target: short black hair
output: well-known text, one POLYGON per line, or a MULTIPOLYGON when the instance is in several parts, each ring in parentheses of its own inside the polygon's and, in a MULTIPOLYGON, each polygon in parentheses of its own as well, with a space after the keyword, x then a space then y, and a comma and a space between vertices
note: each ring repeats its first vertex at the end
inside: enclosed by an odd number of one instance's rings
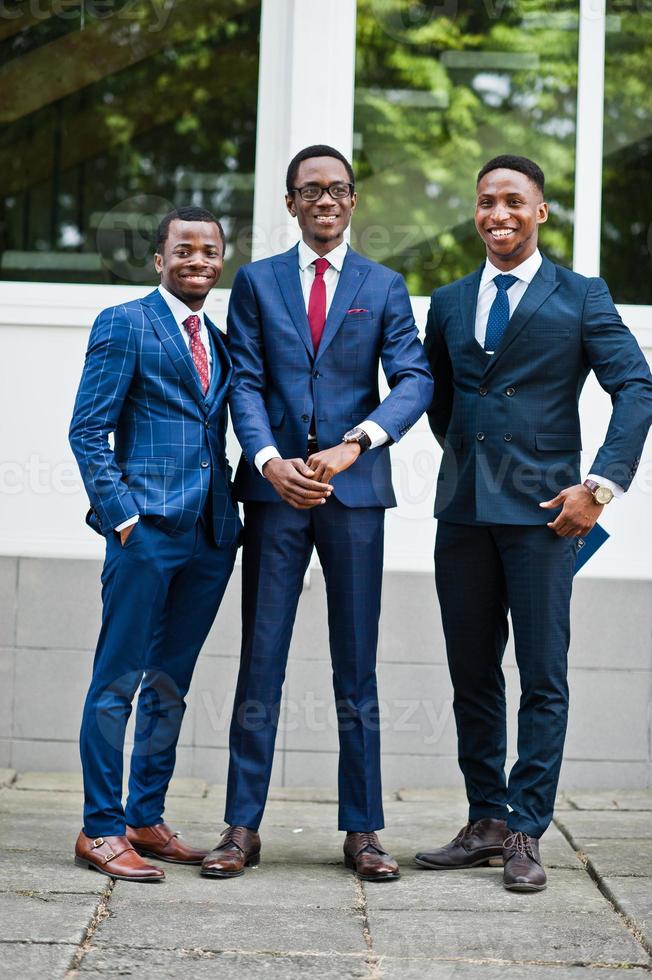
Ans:
POLYGON ((286 188, 289 195, 294 187, 299 166, 305 160, 317 157, 332 157, 340 161, 346 169, 351 184, 355 187, 355 179, 353 170, 351 164, 341 152, 331 146, 322 144, 316 144, 303 149, 296 154, 291 161, 288 167, 286 178, 286 188))
POLYGON ((533 184, 544 194, 545 180, 544 173, 537 163, 523 156, 505 154, 495 157, 486 163, 479 172, 477 177, 476 186, 485 175, 490 172, 497 169, 507 169, 516 171, 522 173, 528 177, 533 184))
POLYGON ((225 234, 222 225, 212 212, 204 208, 195 206, 183 206, 172 210, 165 215, 160 222, 157 230, 156 241, 156 253, 162 254, 164 245, 168 237, 169 229, 171 222, 175 220, 204 222, 216 224, 222 241, 223 249, 225 248, 225 234))

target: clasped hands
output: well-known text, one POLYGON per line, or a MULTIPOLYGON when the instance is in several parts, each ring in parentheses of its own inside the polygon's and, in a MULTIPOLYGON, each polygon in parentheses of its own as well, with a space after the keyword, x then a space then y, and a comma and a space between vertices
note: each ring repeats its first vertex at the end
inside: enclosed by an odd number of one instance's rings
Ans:
POLYGON ((333 447, 312 454, 305 463, 301 458, 287 459, 276 457, 267 461, 263 468, 263 474, 282 499, 297 509, 308 509, 325 503, 334 489, 329 482, 336 474, 345 470, 353 464, 360 454, 360 446, 356 443, 341 443, 333 447))
POLYGON ((581 483, 562 490, 557 496, 550 500, 540 503, 540 507, 548 509, 563 508, 554 521, 547 524, 558 536, 567 537, 586 536, 595 524, 603 509, 603 505, 597 504, 588 488, 581 483))

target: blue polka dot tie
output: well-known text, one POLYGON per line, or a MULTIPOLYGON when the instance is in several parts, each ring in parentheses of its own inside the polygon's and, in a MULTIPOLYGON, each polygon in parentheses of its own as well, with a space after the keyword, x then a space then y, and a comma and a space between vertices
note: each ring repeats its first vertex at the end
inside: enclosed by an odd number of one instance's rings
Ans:
POLYGON ((507 291, 517 280, 516 276, 499 274, 493 280, 497 290, 495 298, 490 309, 487 323, 484 347, 485 351, 492 352, 496 351, 507 327, 510 318, 509 303, 507 291))

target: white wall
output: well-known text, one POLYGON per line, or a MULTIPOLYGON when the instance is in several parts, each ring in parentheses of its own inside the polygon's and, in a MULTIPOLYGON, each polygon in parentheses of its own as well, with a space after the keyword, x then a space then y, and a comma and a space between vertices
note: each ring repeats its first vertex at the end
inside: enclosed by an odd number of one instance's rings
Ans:
MULTIPOLYGON (((101 308, 144 294, 142 288, 19 283, 0 283, 0 402, 2 441, 0 472, 0 555, 101 558, 104 541, 83 524, 87 501, 67 440, 67 431, 91 323, 101 308)), ((394 479, 400 506, 387 514, 386 567, 391 570, 429 571, 432 567, 434 483, 440 456, 424 417, 392 451, 394 479)), ((613 537, 581 574, 611 578, 652 578, 652 524, 649 505, 652 492, 652 440, 649 440, 634 486, 623 501, 615 501, 605 510, 602 522, 613 537)), ((608 421, 611 402, 591 378, 582 397, 582 411, 586 469, 600 443, 608 421)), ((220 325, 224 325, 229 291, 217 290, 210 295, 208 314, 220 325)), ((633 308, 623 313, 640 319, 634 324, 640 343, 652 354, 652 323, 641 322, 641 311, 633 308)), ((423 328, 427 310, 427 298, 413 299, 416 321, 423 328)), ((240 455, 233 433, 229 435, 229 455, 234 463, 240 455)))

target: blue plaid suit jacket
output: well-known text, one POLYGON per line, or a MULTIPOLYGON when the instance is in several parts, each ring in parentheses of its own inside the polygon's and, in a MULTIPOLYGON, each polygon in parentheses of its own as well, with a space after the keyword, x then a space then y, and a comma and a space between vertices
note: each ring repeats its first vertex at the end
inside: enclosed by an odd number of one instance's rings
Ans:
MULTIPOLYGON (((256 453, 267 445, 276 446, 283 458, 305 458, 310 423, 314 415, 318 445, 323 449, 338 444, 346 431, 368 418, 379 424, 395 442, 399 440, 426 410, 432 398, 432 380, 414 322, 406 286, 400 275, 348 249, 318 350, 315 356, 301 287, 297 245, 288 252, 241 267, 234 280, 227 323, 229 346, 234 368, 230 397, 233 424, 243 451, 234 484, 239 500, 278 502, 281 498, 253 466, 256 453), (379 362, 392 390, 381 403, 378 386, 379 362)), ((390 507, 396 504, 391 482, 389 449, 387 445, 364 453, 352 467, 332 479, 335 496, 349 507, 390 507)))
POLYGON ((230 472, 225 450, 227 397, 232 369, 226 345, 218 329, 206 319, 212 345, 213 365, 209 390, 204 397, 195 367, 176 321, 157 289, 144 298, 102 311, 93 325, 70 428, 70 440, 92 506, 86 521, 104 535, 135 514, 151 516, 170 536, 186 532, 198 521, 210 492, 215 542, 222 545, 236 541, 242 527, 231 495, 230 472), (114 449, 109 445, 109 434, 114 433, 114 449))
POLYGON ((546 524, 551 512, 541 509, 538 502, 555 497, 559 491, 580 481, 581 437, 578 400, 590 369, 612 398, 613 410, 606 438, 589 470, 628 488, 634 476, 652 419, 652 380, 648 364, 633 335, 622 322, 603 279, 582 277, 545 259, 523 296, 494 355, 489 357, 475 339, 475 313, 483 265, 474 273, 433 293, 426 331, 425 347, 435 382, 435 396, 428 414, 432 430, 445 449, 438 480, 434 515, 452 523, 546 524))

